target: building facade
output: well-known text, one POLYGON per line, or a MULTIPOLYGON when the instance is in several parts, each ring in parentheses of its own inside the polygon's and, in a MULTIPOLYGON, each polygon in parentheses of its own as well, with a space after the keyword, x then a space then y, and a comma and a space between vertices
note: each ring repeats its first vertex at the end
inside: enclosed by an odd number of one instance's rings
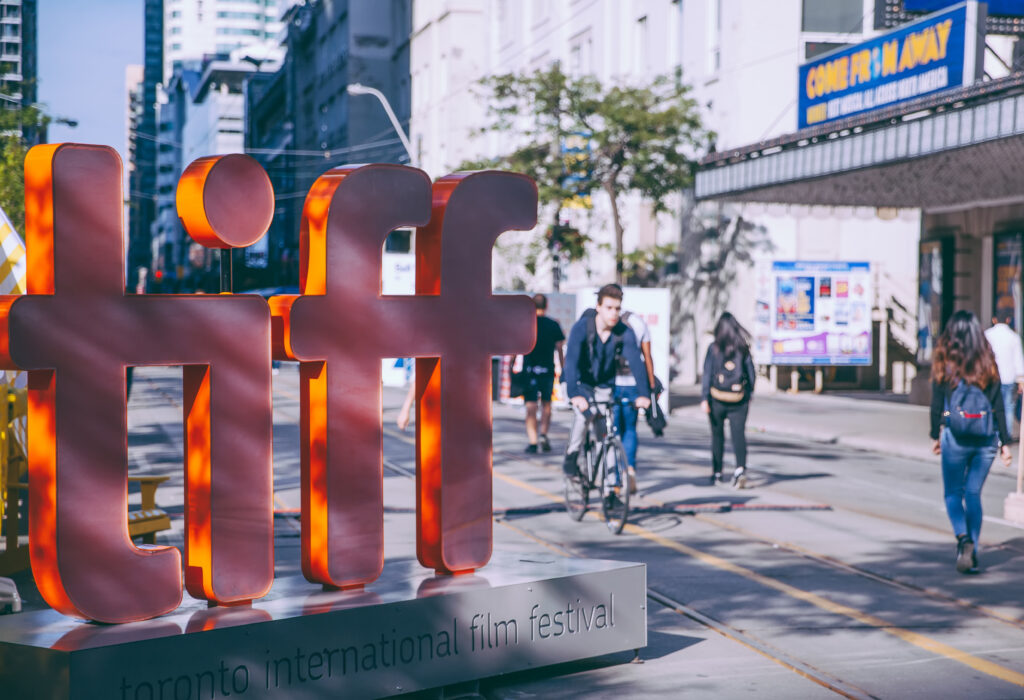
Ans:
POLYGON ((144 52, 143 79, 133 103, 136 111, 133 119, 134 129, 128 136, 130 158, 129 195, 129 224, 127 282, 129 287, 136 288, 140 282, 151 278, 151 260, 150 249, 151 227, 156 215, 157 133, 156 109, 157 87, 162 82, 163 54, 163 0, 144 0, 144 52))
POLYGON ((227 56, 241 48, 258 59, 272 52, 277 46, 281 29, 280 15, 281 11, 277 0, 236 0, 213 2, 201 0, 164 0, 164 56, 163 75, 169 79, 176 64, 201 59, 205 56, 227 56))
MULTIPOLYGON (((350 163, 381 162, 408 163, 410 159, 379 101, 370 95, 350 95, 348 85, 359 84, 380 90, 404 130, 408 128, 410 108, 409 45, 412 13, 411 0, 390 0, 372 3, 341 0, 315 0, 291 7, 283 18, 285 56, 281 70, 269 77, 265 71, 249 80, 246 90, 246 149, 264 165, 270 175, 276 192, 276 212, 268 238, 269 274, 275 284, 298 285, 298 237, 304 198, 315 179, 329 168, 350 163)), ((400 234, 388 240, 391 247, 408 248, 408 236, 400 234)))
MULTIPOLYGON (((802 110, 816 82, 794 79, 784 95, 758 95, 743 87, 731 93, 711 84, 708 97, 719 104, 725 121, 743 109, 744 98, 764 96, 763 114, 779 116, 780 127, 761 134, 736 128, 737 138, 719 142, 718 152, 707 157, 697 179, 697 195, 709 206, 739 212, 762 221, 783 217, 773 228, 791 228, 791 240, 801 246, 807 240, 815 258, 830 252, 848 259, 851 241, 854 255, 870 261, 877 274, 875 314, 879 329, 874 368, 878 386, 911 392, 914 400, 926 400, 931 348, 947 317, 957 308, 971 309, 986 323, 997 310, 1008 309, 1021 325, 1021 200, 1005 170, 1020 146, 1015 92, 1024 81, 1019 75, 1021 11, 1015 16, 989 16, 975 3, 926 3, 895 0, 855 3, 862 13, 858 32, 837 33, 853 15, 842 14, 843 4, 835 0, 827 3, 793 2, 788 4, 801 58, 837 66, 872 40, 887 47, 914 46, 904 35, 927 39, 933 22, 948 27, 955 17, 965 17, 961 38, 949 42, 950 56, 922 55, 928 62, 941 56, 954 64, 939 69, 942 83, 921 93, 889 94, 883 86, 873 93, 886 95, 883 102, 846 114, 839 98, 819 115, 802 110), (835 239, 835 224, 852 229, 835 239), (893 366, 893 350, 901 356, 901 367, 893 366), (839 51, 819 57, 819 48, 839 51), (962 82, 944 82, 955 72, 962 82), (939 10, 929 16, 915 9, 939 10), (821 228, 815 218, 829 222, 821 228)), ((904 50, 865 72, 865 81, 885 80, 886 73, 915 67, 915 54, 904 50)), ((722 73, 729 72, 729 54, 735 51, 740 62, 753 44, 730 46, 738 38, 728 31, 722 33, 722 73)), ((823 87, 845 97, 854 86, 825 81, 823 87)), ((899 82, 900 89, 922 85, 916 77, 899 82)), ((780 250, 808 258, 799 247, 780 250)), ((700 51, 708 56, 710 43, 700 51)))
MULTIPOLYGON (((426 0, 416 3, 412 51, 413 103, 412 141, 423 163, 444 172, 463 160, 496 155, 509 146, 489 137, 470 136, 488 123, 483 105, 479 104, 479 78, 500 73, 529 73, 559 63, 568 74, 594 76, 604 84, 643 84, 657 75, 680 74, 700 106, 704 124, 715 132, 714 157, 724 159, 733 150, 770 142, 798 132, 799 66, 808 60, 869 39, 922 14, 905 11, 903 0, 702 0, 552 3, 499 0, 426 0)), ((626 202, 625 251, 642 251, 654 245, 676 245, 676 257, 654 279, 673 290, 673 378, 678 381, 697 381, 705 345, 718 314, 729 309, 749 328, 757 321, 755 301, 759 277, 777 261, 858 261, 871 263, 874 287, 872 315, 876 326, 872 366, 828 368, 818 379, 826 387, 910 389, 916 366, 919 245, 930 237, 931 214, 916 201, 877 202, 698 196, 691 190, 672 203, 673 214, 655 216, 640 197, 626 202)), ((562 289, 568 291, 613 280, 612 236, 607 200, 596 194, 592 209, 569 211, 567 218, 594 241, 589 259, 564 270, 562 289)), ((524 234, 507 233, 499 241, 495 262, 495 285, 541 291, 550 288, 552 276, 541 261, 532 274, 516 264, 517 249, 542 235, 541 229, 524 234)), ((1007 74, 1015 59, 1013 22, 989 17, 984 66, 986 80, 1007 74)), ((815 372, 801 371, 800 386, 814 386, 815 372)), ((788 370, 776 383, 789 385, 788 370)))

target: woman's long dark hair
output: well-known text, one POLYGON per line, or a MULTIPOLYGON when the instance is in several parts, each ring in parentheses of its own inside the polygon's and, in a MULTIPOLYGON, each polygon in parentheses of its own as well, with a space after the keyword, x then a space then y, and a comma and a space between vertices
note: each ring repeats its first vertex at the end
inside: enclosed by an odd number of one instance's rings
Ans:
POLYGON ((717 322, 714 331, 714 343, 722 357, 728 358, 738 354, 744 358, 750 353, 749 347, 750 333, 742 327, 732 314, 724 311, 717 322))
POLYGON ((971 311, 959 310, 952 315, 937 342, 933 357, 932 376, 933 380, 939 383, 958 384, 961 379, 969 383, 984 389, 994 382, 999 382, 999 376, 993 352, 981 329, 977 318, 971 311))

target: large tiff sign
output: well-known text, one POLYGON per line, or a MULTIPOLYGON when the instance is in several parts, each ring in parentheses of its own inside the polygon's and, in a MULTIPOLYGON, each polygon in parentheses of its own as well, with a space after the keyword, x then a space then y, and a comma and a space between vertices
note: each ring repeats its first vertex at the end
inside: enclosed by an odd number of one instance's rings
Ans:
MULTIPOLYGON (((302 569, 308 580, 337 588, 359 587, 377 579, 383 564, 381 357, 417 356, 417 551, 422 565, 451 574, 485 566, 492 547, 491 490, 490 355, 527 352, 535 340, 534 308, 526 297, 495 297, 491 292, 491 248, 501 232, 535 225, 537 196, 533 182, 522 175, 493 172, 451 174, 432 184, 422 170, 380 164, 331 170, 316 180, 306 199, 301 232, 301 295, 264 299, 245 295, 125 295, 120 159, 110 147, 67 144, 34 147, 26 159, 27 296, 0 296, 0 366, 29 373, 30 554, 34 576, 45 601, 65 614, 111 623, 156 617, 176 609, 182 598, 181 576, 190 595, 221 605, 245 604, 266 594, 273 580, 271 357, 299 360, 301 383, 302 569), (184 365, 185 482, 185 556, 173 547, 134 546, 128 535, 125 368, 131 365, 184 365), (381 247, 389 231, 417 225, 417 295, 402 297, 381 296, 381 247)), ((192 238, 212 248, 251 246, 265 232, 273 212, 273 191, 264 171, 247 156, 231 155, 199 159, 188 167, 178 187, 178 213, 192 238)))

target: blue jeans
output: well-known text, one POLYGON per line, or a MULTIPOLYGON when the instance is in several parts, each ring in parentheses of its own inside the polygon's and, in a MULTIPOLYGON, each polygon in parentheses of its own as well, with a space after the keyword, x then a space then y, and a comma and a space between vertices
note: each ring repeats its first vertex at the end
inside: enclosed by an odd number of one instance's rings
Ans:
POLYGON ((613 395, 616 405, 616 414, 617 427, 629 466, 635 469, 638 438, 636 429, 638 416, 638 411, 634 403, 639 396, 638 390, 635 385, 615 385, 613 395))
POLYGON ((979 540, 983 515, 981 497, 981 490, 997 452, 996 439, 985 445, 961 445, 947 428, 941 434, 941 460, 946 510, 956 536, 966 534, 977 544, 979 540))
POLYGON ((1001 384, 1001 394, 1004 406, 1004 415, 1006 420, 1007 434, 1012 436, 1013 422, 1015 418, 1019 419, 1020 417, 1015 415, 1015 410, 1017 391, 1017 386, 1014 382, 1010 384, 1001 384))

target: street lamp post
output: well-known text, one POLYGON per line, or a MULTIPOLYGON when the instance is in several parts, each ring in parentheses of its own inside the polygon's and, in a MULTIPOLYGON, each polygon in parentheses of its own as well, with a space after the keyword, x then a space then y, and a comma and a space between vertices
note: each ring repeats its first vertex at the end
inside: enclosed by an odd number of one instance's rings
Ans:
POLYGON ((77 127, 78 123, 76 120, 63 117, 59 117, 48 113, 41 109, 42 105, 38 103, 24 104, 21 99, 13 96, 0 93, 0 99, 9 102, 25 107, 31 107, 39 110, 40 114, 51 119, 53 123, 66 125, 71 128, 77 127))
POLYGON ((410 141, 402 128, 400 123, 384 94, 377 89, 363 85, 359 83, 347 84, 347 92, 351 95, 371 95, 377 98, 383 107, 392 125, 399 137, 408 155, 410 164, 414 165, 416 161, 413 155, 410 141))

